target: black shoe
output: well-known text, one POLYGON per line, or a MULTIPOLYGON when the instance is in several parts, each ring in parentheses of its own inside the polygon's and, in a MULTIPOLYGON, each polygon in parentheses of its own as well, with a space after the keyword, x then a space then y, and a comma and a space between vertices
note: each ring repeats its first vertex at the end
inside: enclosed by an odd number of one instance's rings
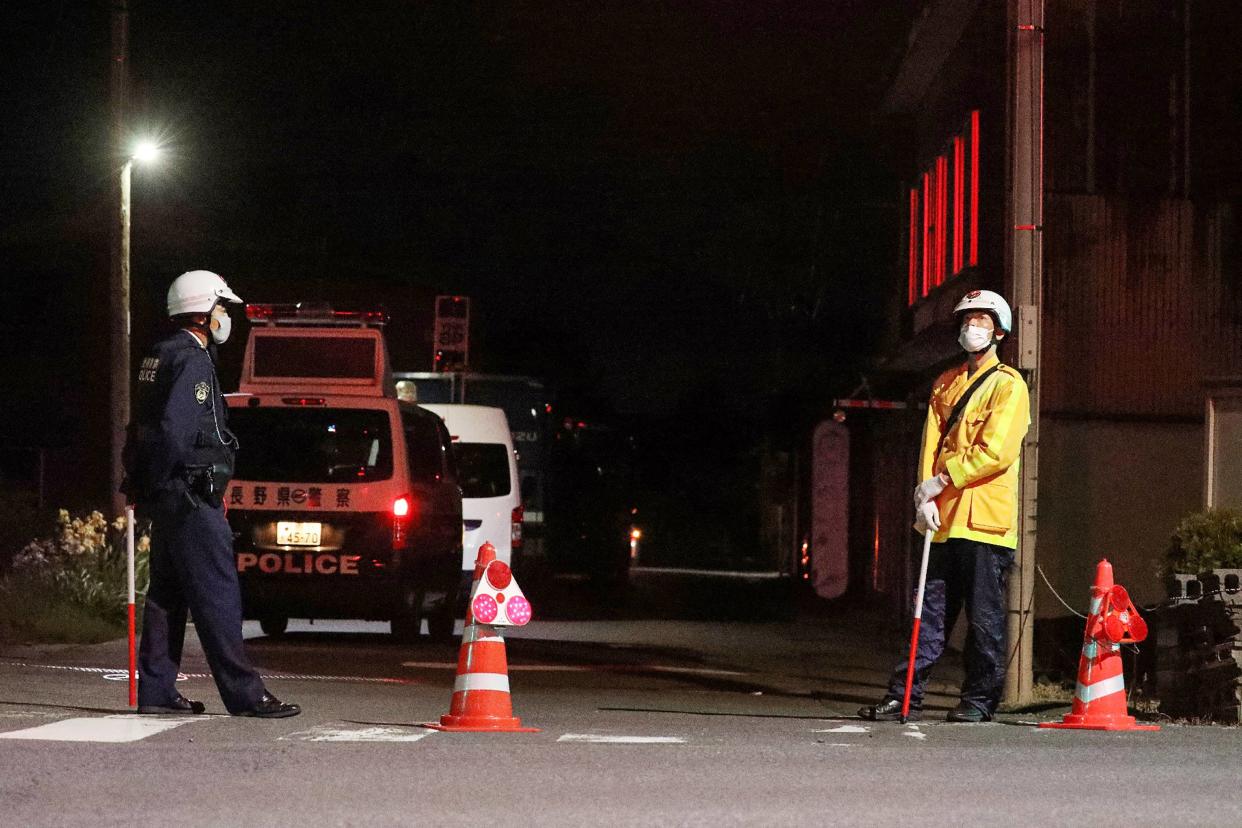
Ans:
POLYGON ((957 706, 947 714, 946 721, 960 723, 977 723, 992 721, 992 715, 969 703, 965 702, 960 702, 957 706))
MULTIPOLYGON (((860 708, 858 714, 860 718, 873 721, 895 721, 901 719, 902 700, 887 697, 877 704, 860 708)), ((921 709, 912 702, 909 711, 907 721, 916 721, 921 719, 921 709)))
POLYGON ((205 706, 202 702, 189 700, 178 694, 173 702, 167 705, 139 705, 137 712, 141 714, 204 714, 205 706))
POLYGON ((284 703, 266 691, 259 701, 249 710, 239 712, 235 715, 263 718, 282 718, 295 716, 301 713, 300 705, 284 703))

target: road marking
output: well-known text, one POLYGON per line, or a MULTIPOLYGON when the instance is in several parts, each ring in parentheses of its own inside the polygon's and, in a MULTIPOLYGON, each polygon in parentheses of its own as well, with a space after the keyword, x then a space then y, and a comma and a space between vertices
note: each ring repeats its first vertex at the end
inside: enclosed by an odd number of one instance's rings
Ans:
POLYGON ((869 728, 861 726, 848 724, 834 728, 815 730, 811 732, 815 733, 869 733, 869 728))
MULTIPOLYGON (((745 676, 749 673, 722 669, 654 665, 631 665, 609 664, 590 665, 574 664, 508 664, 508 672, 570 672, 574 673, 599 672, 657 672, 675 674, 723 676, 745 676)), ((456 670, 457 662, 403 661, 401 666, 420 669, 456 670)))
POLYGON ((0 734, 2 739, 121 743, 138 741, 196 720, 195 718, 181 718, 122 714, 91 718, 73 718, 31 728, 0 734))
MULTIPOLYGON (((331 681, 352 683, 411 684, 416 682, 406 678, 366 677, 330 675, 280 673, 263 673, 260 678, 278 680, 331 681)), ((0 667, 8 666, 94 674, 98 674, 106 680, 116 681, 129 679, 127 670, 115 668, 38 664, 32 664, 24 662, 0 662, 0 667)), ((184 681, 190 679, 212 679, 211 673, 179 673, 176 681, 184 681)))
POLYGON ((416 742, 432 733, 425 730, 418 731, 399 727, 379 726, 360 728, 346 728, 325 725, 280 737, 280 740, 292 740, 316 742, 416 742))
POLYGON ((904 736, 909 737, 919 740, 924 740, 927 738, 927 734, 920 731, 919 726, 914 724, 906 724, 907 730, 901 734, 904 736))
POLYGON ((680 737, 607 735, 599 734, 565 734, 557 739, 557 743, 626 744, 685 744, 686 740, 680 737))

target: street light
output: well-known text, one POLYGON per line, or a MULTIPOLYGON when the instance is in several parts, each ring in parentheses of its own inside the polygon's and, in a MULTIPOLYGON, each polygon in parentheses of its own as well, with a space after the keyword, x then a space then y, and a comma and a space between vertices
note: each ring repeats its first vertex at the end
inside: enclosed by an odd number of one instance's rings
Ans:
POLYGON ((158 159, 161 153, 161 148, 154 140, 141 140, 135 144, 133 152, 130 160, 145 164, 154 162, 158 159))
POLYGON ((110 413, 111 441, 111 479, 112 515, 124 514, 126 497, 119 491, 123 478, 122 455, 130 413, 130 210, 132 172, 134 161, 143 164, 155 162, 161 153, 160 145, 154 140, 142 139, 134 144, 120 171, 120 201, 119 224, 112 255, 111 304, 111 409, 110 413))

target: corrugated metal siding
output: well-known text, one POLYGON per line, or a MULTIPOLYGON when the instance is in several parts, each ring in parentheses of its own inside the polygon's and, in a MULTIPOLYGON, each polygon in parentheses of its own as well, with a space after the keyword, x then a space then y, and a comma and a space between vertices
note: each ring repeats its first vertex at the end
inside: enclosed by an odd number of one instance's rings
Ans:
POLYGON ((1183 418, 1203 415, 1203 381, 1207 376, 1242 372, 1242 329, 1237 308, 1238 276, 1227 261, 1225 241, 1233 227, 1226 207, 1218 205, 1200 215, 1192 203, 1181 199, 1145 200, 1051 194, 1046 207, 1042 394, 1044 413, 1100 417, 1183 418))

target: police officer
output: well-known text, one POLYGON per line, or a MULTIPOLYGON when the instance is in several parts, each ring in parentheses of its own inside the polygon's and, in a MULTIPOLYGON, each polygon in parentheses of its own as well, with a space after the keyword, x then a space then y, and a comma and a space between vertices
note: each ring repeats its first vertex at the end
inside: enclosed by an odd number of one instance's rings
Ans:
POLYGON ((200 269, 182 274, 172 283, 167 296, 167 312, 178 330, 155 345, 138 371, 135 413, 125 449, 126 482, 122 489, 153 522, 150 556, 150 584, 146 598, 139 661, 138 713, 203 713, 203 703, 185 699, 176 689, 188 610, 193 614, 197 632, 224 705, 230 714, 274 718, 298 715, 300 707, 282 702, 268 692, 245 654, 242 636, 242 609, 229 526, 224 515, 222 495, 232 471, 237 442, 227 426, 227 411, 215 368, 217 346, 229 339, 231 321, 224 303, 242 302, 219 275, 200 269))
MULTIPOLYGON (((922 440, 918 485, 915 490, 916 530, 933 532, 911 698, 911 719, 919 713, 929 673, 943 652, 950 627, 964 604, 969 627, 964 654, 966 674, 957 706, 947 716, 948 722, 990 721, 999 702, 1007 666, 1005 586, 1017 543, 1019 456, 1030 421, 1028 388, 1018 371, 998 361, 997 344, 1012 330, 1012 313, 1006 301, 995 292, 978 290, 969 292, 954 308, 966 362, 941 374, 933 384, 922 440)), ((874 721, 900 718, 908 662, 903 661, 893 672, 886 695, 878 704, 861 708, 858 715, 874 721)))

